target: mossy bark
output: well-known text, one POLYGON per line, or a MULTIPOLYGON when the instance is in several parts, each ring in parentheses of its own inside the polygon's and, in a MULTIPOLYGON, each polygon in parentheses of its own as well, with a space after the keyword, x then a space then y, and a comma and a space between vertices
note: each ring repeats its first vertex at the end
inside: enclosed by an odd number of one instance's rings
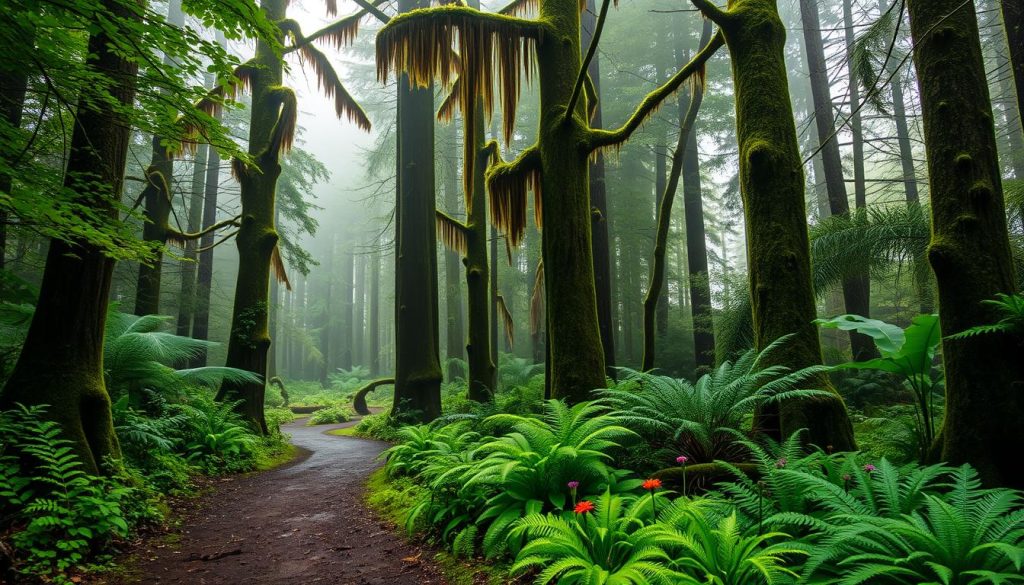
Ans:
MULTIPOLYGON (((497 302, 491 295, 488 259, 488 243, 487 206, 484 175, 488 161, 482 152, 484 144, 484 119, 482 101, 477 103, 474 136, 464 138, 473 140, 479 153, 475 160, 475 169, 465 171, 474 173, 472 205, 467 215, 467 254, 463 261, 465 265, 467 286, 467 311, 468 331, 466 353, 468 358, 469 382, 468 395, 470 399, 482 402, 491 400, 497 387, 495 362, 491 358, 489 310, 497 302)), ((497 258, 491 258, 491 262, 497 262, 497 258)))
MULTIPOLYGON (((48 406, 45 417, 59 424, 88 473, 101 473, 104 458, 121 456, 111 420, 110 400, 105 387, 103 369, 103 339, 114 261, 96 247, 84 241, 70 242, 51 240, 36 310, 18 361, 0 396, 0 408, 12 408, 15 404, 48 406)), ((86 67, 111 80, 107 90, 120 109, 92 101, 83 101, 78 107, 63 186, 76 194, 77 202, 94 210, 97 216, 110 221, 118 221, 116 205, 122 191, 124 170, 130 138, 130 124, 120 108, 130 108, 134 101, 137 67, 119 53, 108 49, 109 37, 101 31, 89 37, 86 67)), ((136 12, 119 3, 106 1, 103 6, 122 19, 134 20, 136 12)))
MULTIPOLYGON (((1001 0, 1001 8, 1009 52, 1009 59, 1012 69, 1016 90, 1016 95, 1018 111, 1024 113, 1024 0, 1001 0)), ((1024 120, 1018 120, 1017 123, 1019 127, 1024 120)))
POLYGON ((999 319, 992 309, 981 303, 999 293, 1013 294, 1016 290, 1013 261, 1010 251, 991 106, 973 2, 965 6, 957 0, 907 0, 915 51, 931 190, 932 238, 927 256, 936 276, 943 343, 942 350, 945 371, 946 413, 940 441, 942 458, 954 464, 969 463, 977 468, 986 484, 1024 488, 1024 468, 1019 464, 1020 424, 1024 417, 1024 356, 1018 343, 1001 335, 983 335, 957 340, 945 339, 949 335, 999 319))
MULTIPOLYGON (((446 374, 449 381, 454 379, 459 375, 460 367, 452 358, 465 358, 465 343, 462 294, 462 260, 458 252, 451 250, 446 250, 444 255, 445 263, 446 339, 446 357, 449 361, 446 374)), ((456 124, 450 123, 447 135, 448 140, 445 146, 453 152, 445 165, 444 176, 445 205, 449 213, 455 213, 459 206, 459 201, 463 199, 458 170, 459 164, 454 152, 458 144, 456 124)))
MULTIPOLYGON (((730 54, 736 95, 737 136, 739 144, 740 184, 746 222, 747 251, 755 343, 759 351, 782 336, 793 335, 787 344, 774 355, 774 363, 796 369, 821 364, 821 353, 817 331, 812 322, 816 316, 815 301, 811 284, 808 234, 804 196, 804 175, 789 92, 784 50, 786 32, 774 0, 733 0, 728 11, 709 15, 721 25, 730 54)), ((787 401, 775 408, 761 408, 756 419, 757 430, 776 437, 787 436, 801 428, 809 429, 806 436, 810 443, 846 451, 855 448, 852 426, 841 398, 823 376, 819 386, 831 392, 828 397, 787 401)), ((711 10, 703 0, 698 5, 706 14, 711 10)))
MULTIPOLYGON (((258 40, 255 60, 257 64, 251 80, 252 98, 250 122, 249 153, 253 158, 255 168, 247 167, 239 173, 241 208, 240 226, 236 238, 239 260, 226 365, 266 376, 268 351, 271 342, 268 323, 270 263, 278 238, 274 223, 276 186, 281 170, 277 145, 273 144, 272 136, 280 115, 280 101, 274 96, 282 90, 283 64, 271 45, 258 40)), ((217 394, 218 400, 238 402, 237 411, 260 432, 268 433, 264 412, 264 382, 252 383, 224 383, 217 394)), ((284 19, 287 5, 286 0, 262 0, 261 8, 268 19, 275 22, 284 19)))
MULTIPOLYGON (((398 82, 398 189, 396 211, 395 336, 396 351, 395 388, 392 414, 429 422, 441 414, 440 387, 442 379, 439 357, 436 233, 435 234, 434 111, 432 87, 418 88, 412 86, 404 73, 398 82)), ((405 12, 426 6, 425 0, 399 0, 399 12, 405 12)))
POLYGON ((565 110, 573 91, 576 72, 581 68, 580 21, 578 0, 546 0, 540 4, 540 21, 546 29, 537 47, 537 62, 540 90, 540 124, 538 139, 542 169, 543 217, 544 226, 542 252, 545 269, 545 304, 550 358, 551 396, 571 403, 587 400, 592 390, 605 386, 605 361, 598 319, 591 235, 591 204, 589 190, 589 153, 580 147, 587 142, 585 106, 582 100, 577 103, 575 112, 566 119, 565 110))
MULTIPOLYGON (((596 296, 600 334, 605 357, 606 375, 615 379, 615 359, 614 342, 615 326, 612 316, 612 304, 610 262, 610 251, 608 229, 608 210, 605 177, 605 163, 603 153, 597 152, 591 162, 590 168, 591 232, 596 296)), ((588 72, 593 83, 595 95, 598 99, 591 121, 591 125, 598 128, 603 127, 603 116, 601 99, 600 58, 597 54, 588 66, 588 72)), ((597 12, 595 0, 587 0, 587 7, 581 15, 582 37, 582 48, 588 48, 593 37, 597 12)))

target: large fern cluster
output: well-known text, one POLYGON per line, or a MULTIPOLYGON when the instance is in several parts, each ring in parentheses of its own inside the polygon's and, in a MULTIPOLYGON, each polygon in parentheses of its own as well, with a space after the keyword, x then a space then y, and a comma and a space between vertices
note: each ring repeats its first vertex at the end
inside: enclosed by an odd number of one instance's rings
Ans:
POLYGON ((599 391, 600 402, 615 411, 615 416, 623 425, 640 433, 652 447, 661 451, 662 464, 668 464, 681 454, 689 458, 690 463, 709 462, 717 460, 744 461, 749 453, 736 439, 756 407, 769 402, 821 395, 821 391, 802 387, 822 373, 823 368, 809 368, 794 373, 781 366, 762 367, 762 363, 788 341, 783 337, 760 352, 748 351, 732 362, 726 361, 694 382, 623 369, 625 376, 617 388, 599 391))

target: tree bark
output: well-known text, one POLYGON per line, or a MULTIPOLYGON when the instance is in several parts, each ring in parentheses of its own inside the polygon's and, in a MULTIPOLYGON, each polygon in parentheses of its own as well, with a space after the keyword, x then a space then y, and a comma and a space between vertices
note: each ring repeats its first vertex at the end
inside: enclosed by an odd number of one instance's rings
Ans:
MULTIPOLYGON (((342 251, 341 276, 341 323, 340 327, 341 339, 341 345, 339 355, 339 367, 349 371, 353 366, 353 354, 354 304, 353 300, 354 290, 354 280, 353 276, 354 266, 354 257, 352 249, 342 251)), ((343 241, 343 246, 352 244, 343 241)))
MULTIPOLYGON (((737 138, 739 143, 740 183, 746 221, 747 253, 756 350, 760 351, 783 336, 792 335, 788 342, 771 356, 770 362, 797 370, 822 363, 817 329, 812 322, 816 315, 814 294, 811 285, 808 233, 804 195, 804 176, 788 86, 787 71, 784 54, 785 30, 774 0, 733 0, 728 11, 712 14, 722 28, 730 52, 736 97, 737 138)), ((776 437, 788 436, 800 429, 808 429, 804 437, 809 443, 844 451, 856 448, 851 424, 842 400, 825 377, 820 377, 817 385, 831 393, 826 397, 786 401, 779 406, 760 408, 754 421, 757 430, 776 437)), ((703 0, 698 3, 707 15, 710 9, 703 0)))
POLYGON ((353 340, 352 344, 353 348, 352 355, 353 363, 361 366, 365 365, 365 332, 366 260, 365 254, 361 253, 355 258, 354 296, 353 340))
POLYGON ((927 254, 937 280, 945 372, 946 411, 940 443, 942 459, 954 464, 969 463, 978 469, 985 484, 1024 488, 1024 470, 1017 461, 1020 422, 1024 417, 1024 357, 1016 341, 1000 335, 982 335, 954 341, 946 337, 977 325, 993 323, 1000 317, 982 302, 1000 293, 1013 294, 1017 290, 1007 228, 991 105, 973 1, 965 6, 954 0, 907 0, 920 93, 930 182, 933 235, 927 254))
MULTIPOLYGON (((176 331, 179 336, 190 336, 192 327, 192 319, 196 304, 196 286, 197 244, 194 240, 190 240, 185 243, 184 259, 180 264, 180 290, 178 302, 179 309, 176 324, 176 331)), ((193 160, 193 174, 189 201, 187 229, 191 232, 201 229, 206 167, 208 157, 209 145, 199 145, 193 160)))
MULTIPOLYGON (((1003 21, 1009 48, 1009 58, 1012 68, 1016 91, 1018 111, 1024 113, 1024 0, 1002 0, 1001 4, 1003 21)), ((1023 124, 1024 120, 1018 120, 1018 124, 1023 124)))
MULTIPOLYGON (((607 193, 605 179, 605 161, 602 153, 597 152, 590 165, 590 198, 592 209, 592 246, 599 327, 601 340, 605 356, 606 376, 615 379, 614 323, 612 316, 610 261, 608 227, 608 214, 607 193)), ((597 53, 588 66, 588 72, 593 82, 598 101, 591 123, 592 127, 603 127, 601 96, 600 57, 597 53)), ((581 17, 582 35, 582 48, 589 48, 596 22, 596 7, 595 0, 587 0, 587 6, 581 17)))
MULTIPOLYGON (((399 78, 398 99, 398 186, 395 302, 396 342, 395 387, 392 415, 428 422, 440 415, 440 386, 442 378, 439 357, 436 236, 435 232, 434 121, 433 88, 413 88, 406 74, 399 78)), ((426 0, 399 0, 399 9, 402 13, 428 6, 426 0)))
MULTIPOLYGON (((0 71, 0 115, 12 129, 20 129, 28 86, 27 68, 17 67, 0 71)), ((7 229, 8 215, 7 211, 0 211, 0 271, 5 267, 8 233, 7 229)), ((9 195, 13 197, 13 177, 6 173, 0 173, 0 193, 9 195)), ((13 37, 19 33, 27 43, 34 43, 34 31, 25 29, 18 31, 7 31, 13 37)), ((13 161, 7 160, 8 165, 13 161)))
MULTIPOLYGON (((97 247, 85 241, 51 240, 36 309, 18 360, 0 396, 0 407, 49 405, 45 417, 58 423, 88 473, 100 473, 106 458, 119 458, 120 452, 113 426, 103 369, 103 340, 114 261, 97 247)), ((76 194, 77 202, 92 209, 104 221, 119 221, 116 204, 122 191, 131 125, 123 110, 133 106, 138 66, 111 48, 111 39, 102 27, 89 37, 85 67, 110 80, 106 90, 116 104, 84 99, 78 105, 63 186, 76 194)), ((118 18, 139 25, 138 12, 118 2, 103 2, 103 7, 118 18)), ((132 35, 132 28, 120 27, 119 34, 132 35)))
MULTIPOLYGON (((274 223, 276 186, 281 170, 279 151, 272 137, 282 115, 281 95, 290 91, 283 87, 283 63, 272 45, 260 39, 256 47, 256 67, 250 84, 252 96, 249 143, 249 153, 253 159, 253 167, 240 169, 235 164, 240 185, 241 223, 236 238, 239 260, 226 365, 246 370, 265 378, 267 371, 267 355, 271 341, 268 326, 270 263, 279 238, 274 223)), ((264 412, 265 383, 261 381, 257 383, 224 382, 218 392, 217 399, 237 403, 236 410, 260 432, 268 433, 264 412)), ((261 9, 270 21, 275 22, 285 18, 287 4, 286 0, 262 0, 261 9)))
MULTIPOLYGON (((469 374, 468 395, 470 399, 482 402, 492 400, 497 387, 496 368, 490 344, 490 327, 489 316, 490 308, 496 307, 496 300, 491 296, 492 288, 489 281, 488 250, 487 200, 485 186, 485 173, 487 165, 487 158, 484 153, 484 111, 482 100, 478 100, 473 136, 465 136, 464 140, 473 140, 478 153, 475 159, 475 168, 463 171, 474 173, 472 205, 467 214, 467 254, 464 260, 466 270, 467 296, 468 336, 466 348, 469 374)), ((493 257, 489 260, 497 265, 497 258, 493 257)))

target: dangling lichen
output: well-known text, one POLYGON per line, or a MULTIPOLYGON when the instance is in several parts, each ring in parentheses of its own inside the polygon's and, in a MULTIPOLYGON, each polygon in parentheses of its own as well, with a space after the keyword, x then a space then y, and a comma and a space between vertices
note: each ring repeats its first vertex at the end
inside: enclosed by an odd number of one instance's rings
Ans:
POLYGON ((497 306, 499 317, 502 321, 503 327, 509 346, 514 345, 514 322, 510 311, 508 308, 502 295, 498 294, 495 298, 495 302, 497 306))
POLYGON ((486 182, 490 197, 490 212, 493 225, 508 238, 510 245, 518 247, 525 233, 527 222, 527 193, 532 190, 534 194, 535 212, 535 221, 538 227, 542 227, 542 193, 541 188, 542 168, 540 151, 536 146, 525 150, 513 161, 506 163, 498 162, 491 165, 486 172, 486 182))
POLYGON ((279 108, 279 115, 271 135, 269 150, 281 154, 289 152, 293 144, 297 122, 297 101, 293 90, 283 86, 278 86, 270 89, 267 99, 272 108, 279 108))
POLYGON ((322 88, 328 98, 334 97, 336 114, 340 119, 344 114, 348 121, 353 123, 362 130, 367 131, 371 130, 371 123, 363 110, 352 96, 348 93, 330 62, 324 54, 311 45, 307 44, 299 48, 300 63, 309 63, 317 76, 318 88, 322 88))
POLYGON ((467 227, 460 222, 440 211, 436 211, 436 228, 439 236, 444 246, 453 251, 458 253, 461 257, 465 257, 468 252, 467 227))
POLYGON ((291 292, 292 288, 283 259, 281 255, 279 246, 275 245, 271 257, 271 265, 273 273, 277 281, 285 285, 286 289, 291 292))
POLYGON ((543 260, 538 262, 533 289, 530 299, 530 331, 531 335, 536 335, 540 330, 543 317, 544 299, 544 267, 543 260))

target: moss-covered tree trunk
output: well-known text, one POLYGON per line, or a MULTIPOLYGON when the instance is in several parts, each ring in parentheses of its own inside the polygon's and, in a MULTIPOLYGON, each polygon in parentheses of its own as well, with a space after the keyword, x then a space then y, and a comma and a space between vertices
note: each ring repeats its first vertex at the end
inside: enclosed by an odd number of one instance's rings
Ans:
POLYGON ((578 402, 588 399, 591 391, 605 386, 605 360, 598 319, 591 235, 591 203, 589 191, 589 153, 581 151, 580 145, 586 142, 585 103, 578 100, 573 116, 565 118, 565 109, 573 92, 575 77, 581 68, 580 25, 579 9, 577 0, 546 0, 540 4, 540 18, 548 30, 537 46, 537 60, 540 94, 539 156, 542 168, 543 222, 542 256, 545 268, 545 305, 551 366, 552 397, 578 402))
MULTIPOLYGON (((120 456, 111 418, 110 401, 105 386, 103 368, 103 340, 114 261, 88 242, 51 240, 35 313, 17 363, 0 396, 0 408, 11 408, 16 404, 49 406, 45 417, 58 423, 88 472, 100 472, 104 458, 120 456)), ((118 221, 116 204, 121 194, 131 127, 123 112, 134 102, 137 65, 109 48, 110 38, 102 31, 89 36, 86 67, 110 81, 106 89, 114 103, 83 99, 77 110, 63 186, 75 194, 77 202, 94 210, 97 217, 107 221, 118 221)), ((135 12, 119 2, 103 2, 104 8, 123 20, 138 20, 135 12)))
MULTIPOLYGON (((192 338, 204 340, 209 339, 209 323, 214 253, 214 231, 209 231, 200 238, 197 257, 195 306, 192 318, 192 338)), ((216 149, 209 148, 206 163, 202 218, 202 230, 209 230, 217 221, 219 183, 220 177, 220 156, 216 149)), ((192 360, 191 367, 202 367, 207 365, 207 354, 204 348, 192 360)))
MULTIPOLYGON (((236 240, 239 260, 226 365, 265 376, 267 371, 267 354, 271 342, 268 325, 270 268, 278 237, 274 224, 276 185, 281 172, 278 144, 274 144, 274 133, 282 117, 282 96, 287 90, 282 87, 283 63, 271 45, 263 40, 257 42, 255 62, 251 82, 252 99, 248 153, 253 157, 254 166, 234 165, 240 185, 241 217, 236 240)), ((265 384, 261 381, 256 383, 224 383, 218 393, 218 400, 238 402, 237 410, 260 432, 268 432, 264 411, 265 384)), ((261 9, 270 21, 276 22, 285 18, 287 0, 262 0, 261 9)))
MULTIPOLYGON (((603 153, 597 152, 590 165, 590 197, 592 209, 591 233, 598 318, 607 376, 615 378, 615 358, 614 343, 615 325, 612 318, 612 306, 608 220, 607 190, 605 180, 605 163, 603 153)), ((593 83, 597 102, 591 120, 591 125, 595 127, 603 127, 603 119, 601 98, 600 57, 598 53, 589 64, 588 72, 593 83)), ((587 0, 587 6, 581 17, 582 35, 582 49, 588 49, 592 40, 595 27, 597 10, 595 0, 587 0)))
MULTIPOLYGON (((804 196, 804 175, 789 92, 784 50, 786 33, 774 0, 734 0, 726 12, 703 0, 693 3, 720 25, 730 52, 736 97, 737 138, 739 143, 740 185, 746 221, 747 253, 756 349, 760 350, 783 336, 793 335, 787 344, 773 356, 773 362, 796 370, 822 363, 817 329, 812 322, 816 316, 814 295, 811 284, 808 234, 804 196)), ((819 386, 830 391, 829 397, 787 401, 778 407, 761 408, 756 421, 757 430, 778 437, 806 428, 808 442, 842 451, 855 448, 852 426, 842 400, 823 377, 819 386)))
MULTIPOLYGON (((426 421, 432 420, 440 415, 440 387, 442 376, 439 360, 439 348, 436 239, 435 226, 434 117, 433 88, 415 88, 403 74, 398 83, 398 183, 396 222, 395 327, 396 362, 393 414, 426 421)), ((426 0, 399 0, 399 11, 404 12, 427 6, 426 0)))
MULTIPOLYGON (((937 283, 942 334, 948 336, 978 325, 994 322, 999 317, 982 302, 1000 293, 1013 294, 1016 290, 1013 262, 1010 251, 991 106, 973 1, 965 5, 958 0, 907 0, 920 91, 929 176, 933 233, 928 255, 937 283)), ((972 463, 987 484, 1024 488, 1024 468, 1019 464, 1020 424, 1024 417, 1024 355, 1015 340, 999 335, 982 335, 958 340, 944 339, 942 347, 946 389, 945 418, 940 442, 942 458, 954 464, 972 463)))
POLYGON ((367 331, 370 375, 377 376, 381 375, 380 356, 380 322, 379 318, 380 306, 380 280, 381 264, 379 251, 375 247, 371 254, 369 261, 369 266, 368 315, 367 331))
MULTIPOLYGON (((159 314, 162 273, 163 247, 167 242, 171 209, 172 188, 174 165, 173 158, 160 136, 153 136, 151 162, 145 174, 147 182, 142 195, 144 202, 144 215, 143 240, 154 244, 154 256, 151 261, 141 263, 138 272, 134 313, 138 315, 159 314)), ((185 23, 180 0, 171 0, 168 4, 168 13, 166 22, 171 26, 180 27, 185 23)), ((173 66, 173 61, 165 57, 165 64, 173 66)))
MULTIPOLYGON (((473 136, 464 138, 473 140, 476 147, 481 154, 477 156, 474 169, 465 171, 474 173, 473 190, 471 208, 467 214, 466 236, 467 242, 464 263, 466 268, 468 333, 466 346, 469 374, 469 398, 478 401, 487 401, 493 399, 493 392, 497 390, 496 367, 491 355, 489 309, 497 304, 491 296, 491 286, 489 276, 487 208, 484 175, 488 161, 482 153, 484 142, 484 118, 482 104, 478 103, 473 136)), ((497 263, 497 258, 491 258, 491 262, 497 263)))

